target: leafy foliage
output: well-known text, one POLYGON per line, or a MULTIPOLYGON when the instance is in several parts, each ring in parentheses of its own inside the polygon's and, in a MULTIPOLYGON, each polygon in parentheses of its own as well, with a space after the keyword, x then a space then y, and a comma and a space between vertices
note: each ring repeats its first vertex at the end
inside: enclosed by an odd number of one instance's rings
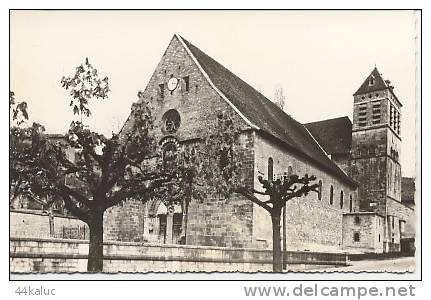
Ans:
POLYGON ((27 107, 27 103, 23 101, 24 102, 16 102, 15 100, 15 96, 14 92, 10 91, 10 96, 9 109, 12 114, 12 119, 11 117, 12 122, 11 126, 14 127, 21 126, 28 118, 27 107))
MULTIPOLYGON (((73 121, 63 139, 58 142, 51 141, 40 125, 36 124, 26 130, 18 130, 18 126, 11 128, 11 133, 17 137, 10 142, 16 151, 11 151, 11 171, 13 180, 24 182, 27 190, 46 203, 50 199, 61 197, 68 211, 89 225, 90 229, 90 243, 88 271, 101 271, 103 266, 103 213, 108 208, 122 203, 130 198, 137 198, 145 201, 154 194, 155 190, 173 179, 176 175, 159 168, 149 168, 148 161, 161 162, 156 152, 154 139, 150 134, 154 121, 150 104, 143 97, 142 91, 138 93, 138 100, 132 107, 131 115, 132 122, 128 129, 119 134, 113 133, 110 138, 93 131, 82 122, 82 116, 90 116, 91 112, 89 108, 90 100, 107 98, 110 90, 107 77, 100 79, 97 71, 86 58, 84 63, 77 67, 75 75, 71 77, 63 77, 61 81, 62 87, 70 91, 72 112, 81 116, 81 121, 73 121)), ((25 116, 26 105, 15 105, 14 93, 11 93, 11 107, 14 120, 21 115, 25 116)))
POLYGON ((12 208, 15 205, 14 201, 20 196, 25 196, 30 198, 42 205, 46 203, 41 200, 37 195, 43 195, 46 199, 49 195, 46 190, 42 188, 44 186, 45 174, 42 169, 38 164, 38 158, 44 154, 37 151, 45 141, 41 139, 41 135, 45 130, 43 126, 37 123, 33 123, 31 127, 25 125, 29 117, 27 111, 27 102, 16 102, 15 96, 14 92, 10 91, 10 99, 9 108, 11 115, 9 138, 9 163, 10 185, 10 192, 9 203, 12 208), (37 194, 33 193, 37 190, 37 194))
POLYGON ((241 146, 239 143, 239 137, 241 133, 240 127, 235 124, 232 113, 223 112, 218 114, 215 122, 209 125, 209 130, 204 140, 202 148, 200 152, 203 158, 203 165, 202 174, 208 189, 208 193, 216 193, 228 198, 238 187, 244 185, 246 175, 243 171, 241 161, 241 146))
POLYGON ((63 77, 61 80, 62 87, 70 91, 70 95, 72 98, 69 105, 73 108, 73 113, 77 115, 83 115, 89 117, 91 113, 88 107, 89 101, 94 98, 99 99, 99 98, 104 99, 108 97, 109 91, 108 76, 101 79, 99 78, 97 69, 89 62, 87 57, 84 64, 82 64, 76 68, 76 73, 71 77, 63 77))

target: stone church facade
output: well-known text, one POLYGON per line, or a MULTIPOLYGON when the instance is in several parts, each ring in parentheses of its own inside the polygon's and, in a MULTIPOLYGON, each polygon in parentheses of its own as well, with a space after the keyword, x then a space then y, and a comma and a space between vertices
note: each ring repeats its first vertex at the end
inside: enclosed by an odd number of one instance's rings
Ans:
MULTIPOLYGON (((245 181, 248 186, 260 190, 261 186, 257 179, 259 175, 270 179, 292 174, 317 176, 319 191, 298 199, 293 199, 287 204, 282 224, 282 239, 288 250, 325 252, 378 253, 414 249, 415 222, 414 207, 414 181, 401 177, 400 153, 401 149, 401 103, 389 81, 383 79, 376 67, 353 95, 353 123, 347 116, 305 124, 300 123, 226 68, 179 35, 174 35, 143 92, 143 97, 151 103, 155 120, 153 131, 160 153, 177 149, 181 144, 193 142, 208 133, 208 124, 216 121, 217 114, 229 112, 242 132, 239 138, 241 164, 246 176, 245 181)), ((144 204, 132 198, 121 207, 107 209, 104 216, 104 240, 166 244, 179 244, 241 248, 272 249, 272 225, 268 213, 239 194, 233 194, 228 201, 216 195, 209 196, 203 201, 192 201, 187 209, 183 204, 167 207, 161 200, 151 200, 144 204)), ((133 120, 129 117, 121 132, 128 131, 133 120)), ((23 201, 21 208, 31 209, 23 201)), ((61 135, 50 139, 61 140, 61 135)))
MULTIPOLYGON (((228 111, 234 113, 235 121, 242 130, 240 138, 241 148, 241 163, 247 175, 246 182, 251 187, 260 188, 257 178, 260 174, 268 178, 292 174, 317 176, 320 191, 289 202, 286 208, 284 239, 288 250, 303 250, 325 252, 380 252, 399 251, 405 223, 415 211, 401 203, 401 167, 399 160, 401 147, 400 118, 401 104, 394 93, 389 81, 384 81, 376 68, 353 96, 353 124, 347 117, 306 124, 301 124, 285 113, 252 87, 179 35, 174 35, 143 93, 153 106, 155 119, 154 133, 162 152, 205 135, 209 122, 215 121, 217 114, 228 111)), ((270 218, 266 211, 239 195, 233 195, 229 202, 216 196, 209 197, 202 202, 192 201, 187 211, 181 205, 166 207, 161 201, 150 201, 144 204, 131 200, 121 208, 112 208, 105 213, 105 240, 141 241, 170 244, 182 244, 248 248, 272 248, 272 231, 270 218)), ((122 130, 127 130, 133 120, 128 119, 122 130)))

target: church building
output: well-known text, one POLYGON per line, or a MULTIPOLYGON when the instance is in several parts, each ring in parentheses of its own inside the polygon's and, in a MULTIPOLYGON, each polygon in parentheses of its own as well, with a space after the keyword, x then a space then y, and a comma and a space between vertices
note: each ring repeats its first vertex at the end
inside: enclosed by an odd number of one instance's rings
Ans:
MULTIPOLYGON (((214 122, 220 112, 231 112, 242 131, 240 138, 241 148, 241 162, 247 176, 246 180, 249 186, 259 190, 261 186, 257 179, 259 175, 270 178, 292 174, 302 175, 316 175, 319 191, 297 199, 293 199, 287 204, 283 238, 288 250, 328 252, 380 252, 399 251, 404 229, 414 210, 401 203, 401 166, 399 160, 401 148, 400 113, 402 105, 389 81, 383 79, 376 67, 353 96, 353 123, 346 117, 305 124, 301 124, 248 84, 182 37, 176 33, 173 37, 143 92, 143 96, 151 102, 154 109, 155 125, 153 129, 161 152, 174 150, 183 143, 193 141, 207 133, 209 123, 214 122)), ((143 204, 137 201, 130 201, 120 208, 111 208, 105 214, 105 240, 142 241, 154 243, 200 245, 247 248, 272 248, 272 228, 269 213, 236 193, 228 202, 214 195, 201 202, 193 200, 187 209, 182 205, 167 207, 159 200, 153 200, 143 204)), ((133 120, 129 118, 122 129, 127 131, 133 120)))

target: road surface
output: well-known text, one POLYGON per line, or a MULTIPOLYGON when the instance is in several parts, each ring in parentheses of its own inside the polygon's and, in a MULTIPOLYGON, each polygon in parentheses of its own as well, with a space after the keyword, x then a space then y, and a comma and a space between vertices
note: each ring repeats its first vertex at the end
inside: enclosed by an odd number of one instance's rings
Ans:
POLYGON ((390 272, 399 273, 410 272, 414 272, 415 268, 415 257, 404 257, 402 258, 398 258, 379 260, 371 260, 351 261, 351 266, 341 267, 333 267, 326 269, 321 269, 318 271, 337 272, 359 272, 363 271, 372 272, 390 272))

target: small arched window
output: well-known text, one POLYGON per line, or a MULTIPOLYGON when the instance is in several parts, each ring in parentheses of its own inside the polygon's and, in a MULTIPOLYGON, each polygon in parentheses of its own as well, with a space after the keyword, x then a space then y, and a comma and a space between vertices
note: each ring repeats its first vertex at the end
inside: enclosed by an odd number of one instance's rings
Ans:
POLYGON ((322 182, 323 181, 319 180, 318 195, 318 199, 321 200, 322 198, 322 182))
POLYGON ((342 210, 344 203, 344 195, 343 191, 340 191, 340 207, 342 210))
POLYGON ((330 191, 330 205, 333 205, 333 191, 334 193, 333 189, 334 190, 332 185, 331 184, 330 191))
POLYGON ((359 242, 360 240, 360 236, 359 232, 355 232, 354 235, 353 239, 354 239, 355 242, 359 242))
POLYGON ((269 159, 268 157, 268 171, 267 176, 268 174, 268 179, 269 181, 273 181, 273 160, 271 156, 269 159))
POLYGON ((352 212, 353 208, 353 202, 352 195, 350 195, 349 207, 349 211, 352 212))
POLYGON ((288 169, 288 175, 289 177, 293 175, 293 170, 292 166, 289 166, 288 169))

